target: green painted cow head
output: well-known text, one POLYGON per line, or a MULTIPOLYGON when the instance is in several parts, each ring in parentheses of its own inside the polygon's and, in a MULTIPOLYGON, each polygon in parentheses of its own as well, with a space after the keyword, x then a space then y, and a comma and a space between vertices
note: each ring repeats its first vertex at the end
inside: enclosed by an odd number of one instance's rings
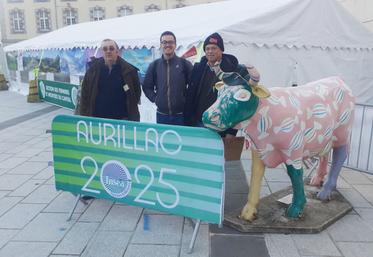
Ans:
POLYGON ((202 120, 205 126, 218 131, 222 131, 235 126, 241 122, 249 119, 256 112, 260 97, 268 97, 269 93, 268 90, 261 86, 253 87, 249 85, 247 77, 242 76, 237 72, 227 73, 221 72, 218 76, 222 81, 217 83, 216 87, 218 91, 218 97, 214 104, 203 113, 202 120))

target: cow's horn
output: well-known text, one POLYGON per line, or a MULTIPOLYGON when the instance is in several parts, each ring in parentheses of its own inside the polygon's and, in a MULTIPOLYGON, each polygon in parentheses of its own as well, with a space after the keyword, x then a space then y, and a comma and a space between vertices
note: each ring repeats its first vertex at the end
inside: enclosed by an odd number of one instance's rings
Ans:
POLYGON ((261 85, 256 85, 258 86, 252 86, 252 91, 254 95, 260 98, 266 98, 270 96, 271 95, 268 89, 261 85))

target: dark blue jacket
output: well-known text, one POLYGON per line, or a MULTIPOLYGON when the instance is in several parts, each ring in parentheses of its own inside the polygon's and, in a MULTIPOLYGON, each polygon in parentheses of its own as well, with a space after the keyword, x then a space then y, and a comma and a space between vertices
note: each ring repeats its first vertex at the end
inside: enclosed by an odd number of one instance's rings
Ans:
POLYGON ((190 76, 192 68, 192 64, 183 58, 174 55, 171 59, 167 60, 162 57, 152 62, 148 67, 142 87, 145 94, 150 101, 156 104, 158 111, 164 114, 173 115, 183 113, 184 109, 186 88, 189 83, 190 76))

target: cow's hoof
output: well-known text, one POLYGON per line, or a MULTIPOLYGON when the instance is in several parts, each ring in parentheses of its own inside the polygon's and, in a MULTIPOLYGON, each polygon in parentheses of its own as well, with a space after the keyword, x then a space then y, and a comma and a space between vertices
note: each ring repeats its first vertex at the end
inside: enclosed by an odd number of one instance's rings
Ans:
POLYGON ((317 194, 317 198, 322 201, 330 201, 332 198, 332 190, 322 190, 317 194))
POLYGON ((239 216, 240 219, 251 222, 257 218, 257 209, 254 207, 247 205, 245 205, 245 206, 242 210, 240 215, 239 216))
POLYGON ((309 182, 308 184, 307 182, 308 185, 316 187, 320 187, 324 184, 323 183, 322 179, 314 178, 312 178, 309 182))
POLYGON ((291 204, 288 208, 286 212, 286 216, 292 218, 298 218, 302 216, 303 211, 303 207, 301 207, 298 205, 291 204))

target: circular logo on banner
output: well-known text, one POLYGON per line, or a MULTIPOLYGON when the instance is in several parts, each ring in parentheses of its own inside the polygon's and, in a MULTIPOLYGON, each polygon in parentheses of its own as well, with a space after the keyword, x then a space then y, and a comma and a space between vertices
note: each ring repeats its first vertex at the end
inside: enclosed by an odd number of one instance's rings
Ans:
POLYGON ((77 88, 73 87, 71 90, 71 99, 74 106, 76 106, 77 99, 77 95, 78 91, 77 88))
POLYGON ((45 90, 45 86, 43 82, 44 81, 40 81, 39 86, 42 97, 43 98, 45 98, 45 92, 46 94, 45 90))
POLYGON ((110 160, 106 162, 102 166, 100 179, 103 187, 108 194, 115 198, 122 198, 126 196, 129 192, 131 188, 131 177, 127 167, 118 161, 110 160))

